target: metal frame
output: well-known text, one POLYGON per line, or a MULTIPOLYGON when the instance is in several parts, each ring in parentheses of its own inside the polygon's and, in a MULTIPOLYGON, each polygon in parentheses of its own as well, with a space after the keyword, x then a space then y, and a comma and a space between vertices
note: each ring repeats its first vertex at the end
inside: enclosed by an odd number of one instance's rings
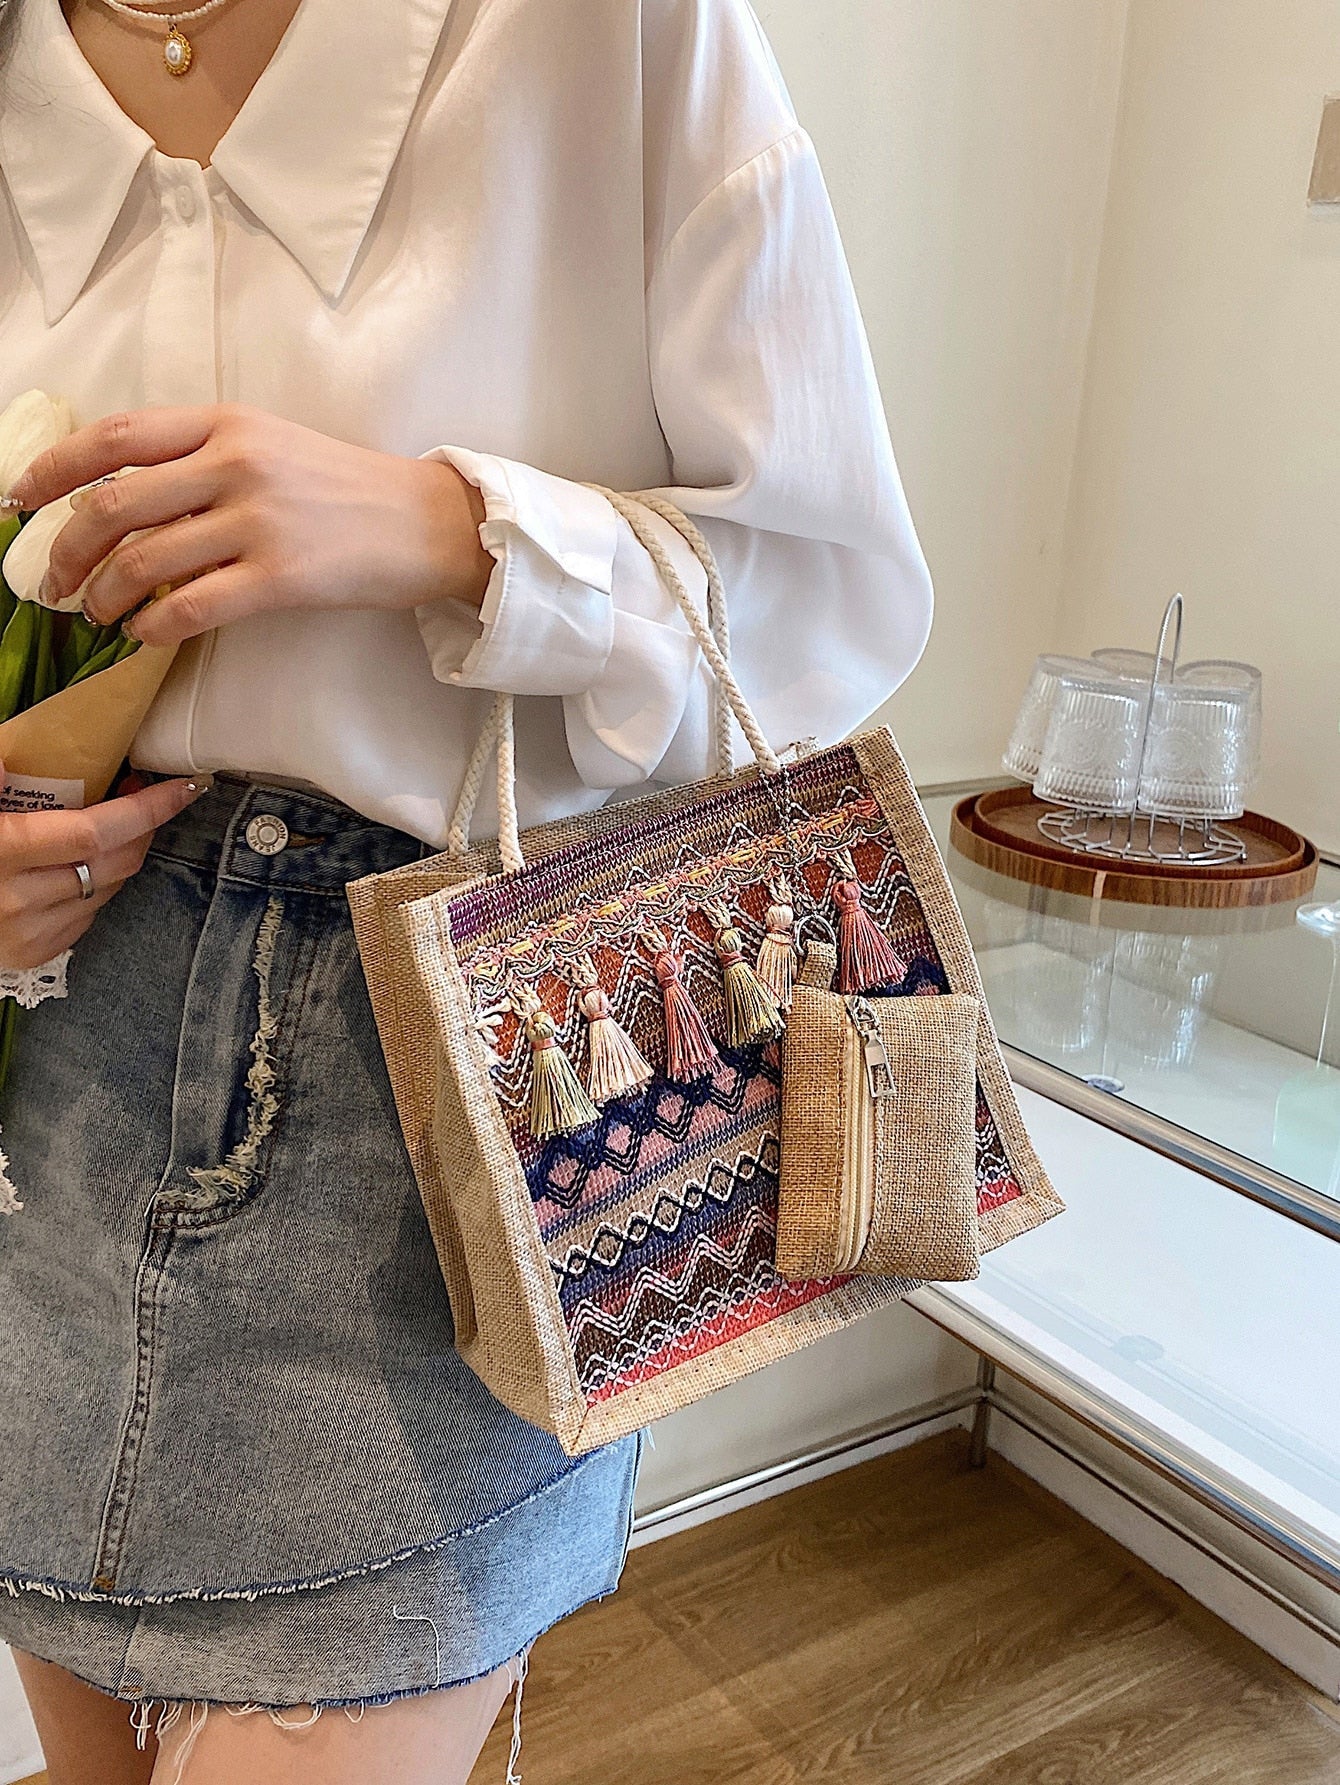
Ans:
POLYGON ((986 1410, 975 1417, 974 1438, 978 1453, 984 1455, 993 1407, 1015 1416, 996 1386, 996 1369, 1002 1369, 1067 1414, 1183 1490, 1272 1551, 1332 1591, 1340 1591, 1340 1558, 1301 1530, 1288 1528, 1248 1498, 1228 1476, 1184 1456, 1156 1432, 1057 1368, 1041 1354, 1013 1339, 933 1286, 926 1286, 905 1298, 920 1314, 979 1353, 979 1397, 986 1410))
MULTIPOLYGON (((1073 1379, 1046 1359, 958 1305, 942 1290, 930 1285, 906 1297, 909 1306, 978 1353, 976 1385, 921 1405, 840 1439, 636 1515, 632 1528, 638 1535, 839 1457, 846 1467, 883 1452, 888 1439, 972 1409, 968 1461, 979 1468, 987 1460, 992 1414, 999 1412, 1318 1634, 1339 1643, 1340 1633, 1237 1561, 1034 1424, 997 1384, 1000 1369, 1327 1589, 1340 1592, 1340 1559, 1304 1531, 1291 1529, 1250 1500, 1230 1478, 1181 1454, 1157 1433, 1073 1379)), ((1340 1241, 1340 1207, 1319 1193, 1007 1044, 1003 1049, 1015 1082, 1328 1238, 1340 1241)), ((920 788, 922 798, 961 795, 1013 784, 1013 777, 978 778, 920 788)), ((1325 863, 1340 868, 1340 858, 1323 853, 1325 863)))
POLYGON ((843 1468, 864 1460, 858 1453, 880 1454, 888 1439, 956 1413, 979 1408, 982 1397, 980 1386, 952 1392, 909 1409, 889 1421, 875 1422, 837 1440, 650 1509, 634 1517, 633 1530, 639 1535, 660 1525, 735 1498, 767 1484, 835 1459, 846 1458, 843 1468))
POLYGON ((1120 1483, 1027 1416, 1009 1396, 995 1396, 991 1409, 1113 1494, 1240 1581, 1340 1650, 1340 1632, 1279 1588, 1261 1578, 1213 1542, 1124 1483, 1120 1483))

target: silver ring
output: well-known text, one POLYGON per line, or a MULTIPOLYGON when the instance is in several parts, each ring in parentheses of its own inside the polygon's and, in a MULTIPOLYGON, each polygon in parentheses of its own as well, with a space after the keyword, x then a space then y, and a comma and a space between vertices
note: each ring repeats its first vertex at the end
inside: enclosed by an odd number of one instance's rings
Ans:
POLYGON ((79 882, 81 900, 89 900, 94 897, 95 889, 91 870, 86 862, 81 861, 71 864, 79 882))

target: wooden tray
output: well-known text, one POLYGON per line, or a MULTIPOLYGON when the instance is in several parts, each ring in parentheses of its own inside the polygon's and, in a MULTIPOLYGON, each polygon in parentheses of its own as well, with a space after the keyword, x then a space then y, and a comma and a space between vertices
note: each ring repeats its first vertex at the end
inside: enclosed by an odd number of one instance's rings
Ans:
POLYGON ((1317 878, 1318 854, 1313 845, 1290 827, 1251 811, 1221 827, 1240 837, 1247 847, 1246 861, 1219 867, 1130 861, 1086 855, 1049 840, 1036 830, 1038 817, 1051 808, 1023 784, 964 798, 954 810, 950 835, 954 848, 973 862, 1009 878, 1081 896, 1134 903, 1204 909, 1227 909, 1301 901, 1312 889, 1317 878))

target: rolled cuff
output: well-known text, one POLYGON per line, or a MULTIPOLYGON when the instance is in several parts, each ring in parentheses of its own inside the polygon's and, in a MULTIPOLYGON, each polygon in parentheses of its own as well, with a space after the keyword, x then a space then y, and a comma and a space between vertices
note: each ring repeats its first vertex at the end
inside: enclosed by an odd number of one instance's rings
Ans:
POLYGON ((478 537, 496 561, 477 617, 449 599, 417 606, 415 613, 435 678, 445 683, 517 694, 559 696, 585 693, 602 674, 614 643, 613 569, 618 537, 619 518, 607 499, 583 485, 518 462, 450 446, 437 446, 421 456, 449 464, 482 491, 486 512, 478 537))

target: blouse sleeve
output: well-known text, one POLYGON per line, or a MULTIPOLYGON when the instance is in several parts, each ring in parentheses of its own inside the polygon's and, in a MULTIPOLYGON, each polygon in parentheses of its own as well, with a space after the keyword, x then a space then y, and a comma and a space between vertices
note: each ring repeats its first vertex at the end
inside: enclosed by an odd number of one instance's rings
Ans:
MULTIPOLYGON (((678 225, 661 253, 647 285, 648 328, 655 399, 673 474, 660 492, 696 520, 718 556, 726 589, 736 676, 775 749, 802 737, 834 742, 881 705, 915 665, 927 639, 932 603, 930 581, 902 490, 866 335, 828 194, 809 135, 797 125, 721 179, 678 225)), ((427 455, 449 461, 484 494, 480 539, 496 560, 479 618, 442 602, 417 613, 436 677, 463 687, 562 697, 570 755, 583 781, 597 790, 696 778, 711 768, 710 681, 693 637, 641 544, 606 499, 583 485, 512 460, 443 445, 427 455)), ((701 606, 706 578, 677 531, 649 510, 647 516, 701 606)))

